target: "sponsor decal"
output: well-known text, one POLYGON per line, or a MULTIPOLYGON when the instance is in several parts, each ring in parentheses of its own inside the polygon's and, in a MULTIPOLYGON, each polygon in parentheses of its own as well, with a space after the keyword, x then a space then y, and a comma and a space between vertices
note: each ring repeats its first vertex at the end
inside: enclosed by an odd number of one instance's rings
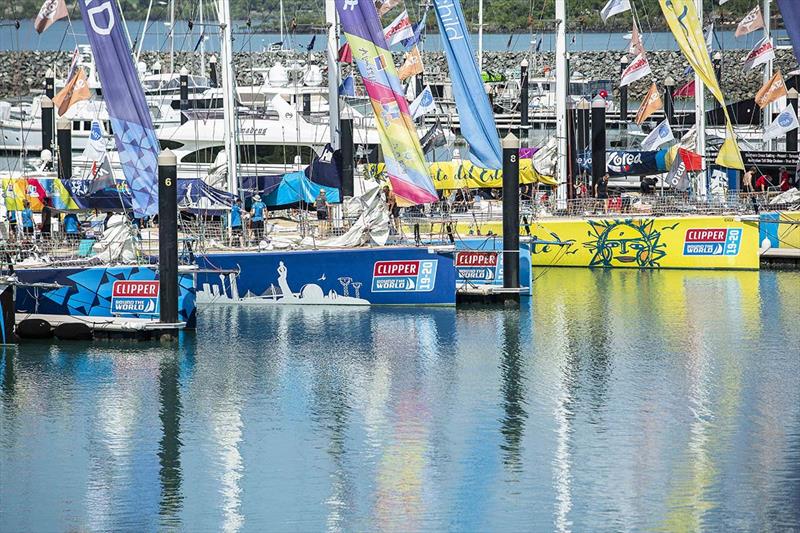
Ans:
POLYGON ((466 252, 456 252, 455 264, 457 277, 457 281, 473 281, 477 280, 490 281, 495 281, 498 277, 497 273, 498 269, 498 252, 466 251, 466 252))
POLYGON ((434 288, 438 260, 408 260, 404 261, 378 261, 374 263, 372 285, 372 292, 431 292, 434 288))
POLYGON ((684 255, 691 256, 733 256, 738 255, 742 233, 742 228, 703 228, 701 229, 687 229, 684 244, 684 255))
POLYGON ((642 165, 642 153, 635 153, 616 151, 609 154, 609 158, 607 164, 608 169, 618 173, 622 173, 629 172, 634 165, 642 165))
POLYGON ((146 281, 118 280, 113 283, 112 290, 111 314, 145 314, 156 315, 159 311, 159 281, 146 281))

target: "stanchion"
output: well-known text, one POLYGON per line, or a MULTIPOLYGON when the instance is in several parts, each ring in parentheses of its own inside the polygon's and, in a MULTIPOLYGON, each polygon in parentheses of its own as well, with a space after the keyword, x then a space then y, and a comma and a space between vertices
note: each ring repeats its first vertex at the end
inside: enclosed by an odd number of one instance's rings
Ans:
POLYGON ((519 140, 513 133, 509 133, 503 140, 502 144, 503 150, 503 273, 503 288, 519 288, 519 231, 520 227, 519 216, 519 140))
POLYGON ((178 322, 178 258, 177 225, 177 158, 171 150, 167 149, 160 153, 158 158, 159 228, 159 272, 160 288, 159 292, 160 322, 168 324, 174 324, 178 322))

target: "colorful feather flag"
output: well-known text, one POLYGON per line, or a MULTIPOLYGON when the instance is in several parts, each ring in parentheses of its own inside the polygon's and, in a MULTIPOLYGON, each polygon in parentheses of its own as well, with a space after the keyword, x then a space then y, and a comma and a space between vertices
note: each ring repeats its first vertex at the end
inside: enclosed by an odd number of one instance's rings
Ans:
POLYGON ((68 11, 66 5, 65 0, 45 0, 34 22, 34 27, 37 33, 41 34, 56 21, 68 17, 68 11))
POLYGON ((645 96, 639 109, 637 112, 635 119, 636 124, 640 125, 657 110, 663 109, 663 103, 658 89, 655 83, 652 83, 650 88, 645 96))
POLYGON ((787 96, 787 91, 784 78, 780 70, 777 70, 769 80, 760 88, 755 97, 755 103, 762 109, 779 98, 787 96))

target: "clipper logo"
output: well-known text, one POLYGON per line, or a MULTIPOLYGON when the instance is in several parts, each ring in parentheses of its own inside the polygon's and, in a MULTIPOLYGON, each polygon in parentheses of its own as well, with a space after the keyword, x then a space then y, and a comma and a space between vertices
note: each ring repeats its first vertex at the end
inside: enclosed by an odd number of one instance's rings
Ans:
POLYGON ((457 252, 455 260, 455 264, 457 276, 457 281, 466 281, 481 280, 492 281, 497 278, 498 258, 498 252, 484 252, 470 251, 468 252, 457 252))
POLYGON ((153 315, 158 314, 159 281, 142 281, 121 280, 113 282, 112 291, 111 314, 149 314, 153 315))
POLYGON ((708 228, 702 229, 688 229, 685 236, 684 255, 691 256, 733 256, 738 255, 741 239, 742 229, 738 228, 722 228, 718 229, 708 228))
POLYGON ((374 263, 372 285, 372 292, 431 292, 434 288, 438 260, 410 260, 406 261, 379 261, 374 263))

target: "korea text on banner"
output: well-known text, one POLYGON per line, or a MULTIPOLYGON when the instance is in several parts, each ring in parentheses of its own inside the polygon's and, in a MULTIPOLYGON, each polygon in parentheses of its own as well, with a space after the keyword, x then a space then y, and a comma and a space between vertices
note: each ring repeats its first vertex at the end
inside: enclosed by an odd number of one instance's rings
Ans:
POLYGON ((728 111, 706 47, 705 38, 692 0, 658 0, 668 25, 682 52, 691 66, 714 97, 719 102, 725 116, 727 134, 716 159, 717 164, 724 167, 744 170, 744 165, 728 111))
POLYGON ((361 74, 374 111, 389 178, 399 205, 410 205, 436 202, 438 198, 420 144, 391 54, 387 49, 382 27, 375 6, 371 1, 357 0, 336 0, 336 7, 340 18, 342 29, 351 47, 353 58, 361 74))
POLYGON ((461 6, 458 0, 434 0, 434 6, 438 23, 442 37, 442 45, 446 53, 454 98, 457 106, 462 134, 469 146, 469 158, 477 166, 490 169, 500 169, 502 165, 502 154, 493 112, 476 61, 476 55, 470 40, 461 6))
POLYGON ((124 175, 132 194, 132 207, 136 217, 154 216, 158 212, 157 189, 157 161, 159 145, 137 71, 134 65, 117 3, 111 0, 104 0, 97 2, 79 2, 85 28, 94 56, 115 138, 116 145, 124 175))

